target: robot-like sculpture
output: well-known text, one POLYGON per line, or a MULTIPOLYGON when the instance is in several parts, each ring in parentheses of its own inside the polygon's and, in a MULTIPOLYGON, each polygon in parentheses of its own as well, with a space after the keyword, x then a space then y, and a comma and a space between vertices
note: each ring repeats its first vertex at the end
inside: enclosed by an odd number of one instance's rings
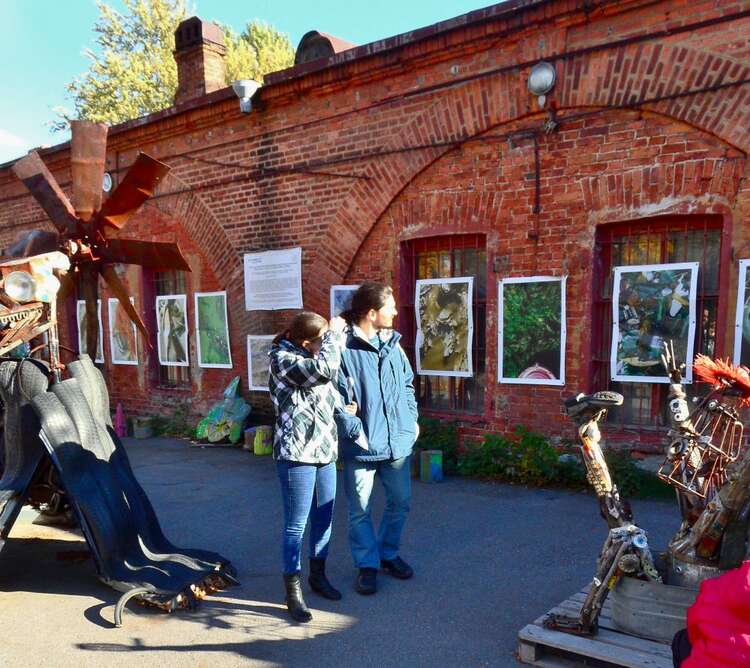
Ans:
MULTIPOLYGON (((667 549, 665 574, 668 584, 696 587, 701 580, 738 565, 745 558, 750 517, 750 448, 743 447, 743 429, 738 410, 750 404, 750 370, 701 355, 696 356, 694 372, 698 380, 712 385, 707 396, 695 400, 695 409, 690 410, 679 366, 671 344, 665 344, 662 360, 671 380, 668 396, 671 423, 666 457, 657 475, 675 488, 683 523, 667 549)), ((552 613, 544 620, 547 627, 581 635, 591 635, 597 632, 597 621, 607 595, 622 576, 659 582, 663 579, 654 566, 645 531, 634 524, 629 505, 619 497, 601 450, 599 423, 610 407, 622 405, 623 397, 615 392, 598 392, 591 395, 580 394, 565 401, 565 409, 578 428, 587 478, 598 498, 602 515, 608 523, 609 533, 598 559, 596 572, 578 617, 552 613)))

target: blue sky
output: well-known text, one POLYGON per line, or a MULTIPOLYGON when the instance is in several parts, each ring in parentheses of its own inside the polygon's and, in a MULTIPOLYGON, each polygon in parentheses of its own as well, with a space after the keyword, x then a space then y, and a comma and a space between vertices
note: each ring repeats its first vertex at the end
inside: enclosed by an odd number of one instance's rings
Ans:
MULTIPOLYGON (((68 139, 67 134, 51 134, 45 123, 54 117, 53 107, 63 106, 71 110, 72 104, 66 97, 65 84, 86 71, 88 60, 83 54, 84 49, 95 47, 93 26, 98 16, 98 10, 94 0, 0 0, 0 20, 4 28, 4 39, 0 41, 0 61, 3 65, 0 100, 0 163, 19 157, 33 147, 55 144, 68 139)), ((191 5, 202 18, 227 24, 239 31, 247 21, 255 19, 265 20, 289 36, 295 48, 302 34, 312 29, 327 32, 357 44, 362 44, 432 24, 492 4, 492 0, 317 0, 257 0, 250 2, 235 0, 199 0, 191 5)), ((110 0, 106 3, 120 11, 123 7, 123 0, 110 0)))

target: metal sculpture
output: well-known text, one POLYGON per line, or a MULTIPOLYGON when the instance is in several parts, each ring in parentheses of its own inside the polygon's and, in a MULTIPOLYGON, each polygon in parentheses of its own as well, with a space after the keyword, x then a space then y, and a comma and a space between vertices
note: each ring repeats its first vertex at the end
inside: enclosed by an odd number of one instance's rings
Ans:
MULTIPOLYGON (((721 570, 738 566, 747 554, 748 527, 750 523, 750 448, 743 445, 743 429, 738 410, 750 405, 750 370, 701 355, 697 356, 693 367, 697 380, 712 385, 707 396, 694 399, 695 409, 690 411, 682 377, 682 366, 676 361, 673 346, 667 342, 661 360, 671 380, 668 396, 671 424, 665 459, 659 470, 659 477, 675 488, 683 522, 667 548, 664 573, 668 584, 695 587, 704 579, 718 574, 721 570)), ((597 494, 602 515, 611 529, 598 559, 596 572, 578 617, 551 613, 545 620, 546 627, 583 635, 595 634, 601 608, 609 592, 623 576, 659 582, 663 580, 655 568, 645 532, 633 523, 629 505, 620 498, 601 451, 599 424, 608 408, 622 404, 622 396, 613 392, 599 392, 592 395, 581 394, 565 401, 566 411, 578 427, 587 478, 597 494)))
POLYGON ((30 232, 10 251, 19 257, 0 262, 0 396, 3 406, 3 438, 0 461, 0 550, 23 504, 31 498, 52 500, 65 494, 93 554, 100 579, 122 593, 115 609, 115 625, 121 625, 123 608, 132 597, 170 611, 180 607, 192 608, 205 593, 236 583, 231 563, 215 552, 176 547, 165 537, 149 499, 134 476, 128 458, 111 422, 108 391, 103 376, 86 354, 66 365, 61 364, 55 305, 75 284, 86 302, 88 318, 87 349, 96 351, 98 280, 100 275, 143 333, 147 332, 112 264, 129 263, 157 269, 190 269, 176 245, 117 238, 119 232, 169 169, 142 153, 110 198, 101 206, 106 126, 74 122, 71 156, 75 210, 37 154, 31 153, 13 166, 15 171, 51 219, 58 232, 30 232), (32 343, 31 356, 13 360, 4 356, 23 343, 32 343))
POLYGON ((58 299, 63 300, 75 286, 86 305, 86 350, 95 350, 98 336, 97 316, 98 276, 102 278, 130 317, 146 338, 148 333, 140 316, 130 301, 127 289, 112 266, 119 263, 138 265, 153 269, 190 271, 189 266, 176 244, 128 239, 120 236, 127 223, 143 203, 151 197, 159 183, 169 171, 169 166, 141 152, 113 193, 102 204, 102 188, 106 155, 107 125, 83 121, 72 121, 70 151, 73 203, 69 200, 36 151, 31 152, 13 165, 13 171, 24 184, 50 219, 57 231, 36 231, 26 234, 8 250, 12 256, 30 256, 59 250, 69 257, 72 269, 63 280, 58 299))
POLYGON ((601 448, 601 435, 599 423, 605 416, 610 407, 622 405, 623 396, 614 392, 598 392, 591 395, 580 394, 565 401, 564 405, 567 413, 577 426, 587 478, 598 498, 601 514, 609 526, 609 532, 598 559, 596 571, 578 617, 562 614, 551 613, 544 621, 546 627, 580 635, 591 635, 597 631, 599 615, 608 594, 622 576, 630 576, 660 582, 661 578, 654 565, 648 542, 646 532, 635 524, 629 503, 620 498, 619 492, 611 476, 601 448))

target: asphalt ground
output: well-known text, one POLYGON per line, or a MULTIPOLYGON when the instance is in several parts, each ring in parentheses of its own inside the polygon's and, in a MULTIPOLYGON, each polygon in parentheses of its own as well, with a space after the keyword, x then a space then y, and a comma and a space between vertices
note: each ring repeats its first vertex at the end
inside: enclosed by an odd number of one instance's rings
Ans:
MULTIPOLYGON (((171 615, 129 604, 122 629, 113 628, 113 612, 118 593, 99 582, 91 558, 76 559, 86 547, 78 533, 32 524, 37 513, 25 508, 0 555, 0 667, 33 666, 306 666, 519 666, 514 657, 517 630, 587 584, 607 531, 592 494, 554 489, 535 489, 460 479, 431 484, 414 481, 412 507, 403 538, 402 555, 415 569, 415 578, 404 582, 379 573, 377 594, 366 598, 353 591, 355 572, 347 544, 346 502, 341 479, 328 566, 329 577, 344 593, 341 602, 327 601, 304 589, 315 619, 309 624, 292 623, 284 606, 280 559, 281 498, 273 460, 236 449, 191 447, 184 441, 157 439, 126 442, 135 472, 149 495, 167 536, 177 544, 219 551, 236 565, 242 585, 206 598, 197 611, 179 611, 171 615)), ((648 530, 651 546, 664 546, 679 524, 679 513, 672 502, 633 501, 636 522, 648 530)), ((382 488, 376 487, 376 518, 383 504, 382 488)))

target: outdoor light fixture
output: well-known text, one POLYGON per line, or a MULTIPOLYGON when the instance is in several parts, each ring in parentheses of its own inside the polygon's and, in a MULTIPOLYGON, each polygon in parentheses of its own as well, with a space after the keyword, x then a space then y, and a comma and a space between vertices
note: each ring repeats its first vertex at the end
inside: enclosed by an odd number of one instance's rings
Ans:
POLYGON ((546 101, 546 96, 554 87, 556 80, 556 71, 553 65, 545 61, 540 61, 530 71, 527 81, 528 90, 537 97, 540 107, 543 107, 546 101))
POLYGON ((243 113, 249 113, 252 109, 252 97, 261 85, 257 82, 250 79, 234 81, 232 86, 235 93, 240 101, 240 108, 243 113))

